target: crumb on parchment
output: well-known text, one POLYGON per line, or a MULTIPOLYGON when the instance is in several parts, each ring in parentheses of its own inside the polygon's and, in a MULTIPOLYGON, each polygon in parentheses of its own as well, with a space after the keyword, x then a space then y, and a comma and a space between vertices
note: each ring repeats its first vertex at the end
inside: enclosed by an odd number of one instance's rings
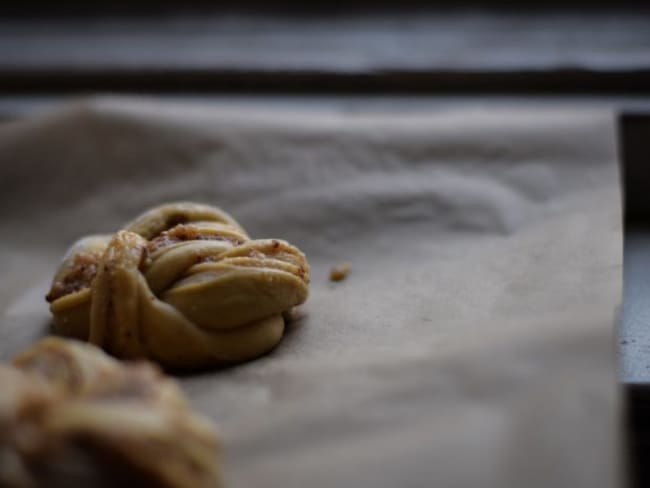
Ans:
POLYGON ((349 262, 345 262, 331 268, 329 277, 330 281, 337 282, 346 279, 350 272, 351 266, 349 262))

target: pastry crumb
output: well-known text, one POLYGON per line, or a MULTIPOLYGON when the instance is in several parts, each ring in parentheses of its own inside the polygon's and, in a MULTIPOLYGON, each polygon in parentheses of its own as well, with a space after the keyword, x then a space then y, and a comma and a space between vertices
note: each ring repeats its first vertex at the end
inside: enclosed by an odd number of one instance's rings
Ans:
POLYGON ((351 268, 350 263, 345 262, 331 268, 329 277, 330 281, 337 282, 346 279, 350 272, 351 268))

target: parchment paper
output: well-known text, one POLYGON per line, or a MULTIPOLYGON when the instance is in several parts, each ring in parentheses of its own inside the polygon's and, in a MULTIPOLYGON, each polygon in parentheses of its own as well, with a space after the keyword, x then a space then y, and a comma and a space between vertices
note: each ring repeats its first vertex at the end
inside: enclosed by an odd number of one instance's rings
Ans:
POLYGON ((222 436, 227 487, 606 487, 620 483, 619 411, 614 358, 614 324, 621 293, 621 209, 613 113, 595 110, 445 110, 432 113, 391 111, 345 111, 313 107, 302 110, 229 106, 218 109, 141 100, 108 98, 81 102, 42 117, 0 126, 0 227, 1 231, 0 354, 6 359, 47 330, 49 312, 43 298, 60 255, 81 234, 111 231, 147 207, 171 200, 188 199, 216 204, 230 211, 255 237, 282 237, 304 249, 313 265, 311 296, 279 347, 268 356, 246 365, 184 377, 180 380, 195 406, 217 422, 222 436), (345 260, 353 265, 348 279, 335 285, 328 282, 328 268, 345 260))

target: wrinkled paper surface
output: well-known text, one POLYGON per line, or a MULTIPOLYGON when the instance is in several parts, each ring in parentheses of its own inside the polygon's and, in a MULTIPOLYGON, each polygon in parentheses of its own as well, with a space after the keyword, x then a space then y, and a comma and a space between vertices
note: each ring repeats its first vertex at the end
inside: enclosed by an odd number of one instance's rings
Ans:
POLYGON ((265 357, 245 365, 183 377, 180 381, 196 407, 217 422, 224 444, 226 486, 329 487, 615 487, 620 473, 620 416, 614 352, 614 325, 621 296, 621 215, 614 114, 608 111, 559 109, 399 111, 343 111, 325 107, 300 110, 228 106, 214 108, 132 99, 106 99, 80 102, 34 119, 0 124, 0 232, 0 312, 0 355, 6 359, 47 331, 49 312, 44 297, 58 261, 69 244, 81 235, 113 231, 147 207, 183 198, 221 206, 237 218, 253 237, 283 237, 305 251, 313 267, 310 297, 278 348, 265 357), (353 268, 345 282, 329 283, 329 268, 349 260, 353 268))

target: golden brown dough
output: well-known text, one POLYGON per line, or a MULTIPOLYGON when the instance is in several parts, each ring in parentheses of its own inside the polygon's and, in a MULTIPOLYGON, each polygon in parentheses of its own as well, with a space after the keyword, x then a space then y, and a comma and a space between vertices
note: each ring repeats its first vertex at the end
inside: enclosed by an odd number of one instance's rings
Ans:
POLYGON ((175 383, 164 377, 156 367, 149 363, 119 363, 92 345, 58 338, 47 338, 14 359, 14 364, 0 366, 0 477, 0 486, 15 488, 54 487, 88 487, 154 486, 168 488, 211 488, 221 486, 217 440, 215 430, 207 420, 192 412, 175 383))
POLYGON ((284 330, 283 313, 304 302, 308 296, 309 266, 304 255, 295 247, 284 241, 275 239, 251 240, 243 229, 232 217, 215 207, 185 202, 165 205, 149 210, 112 236, 91 236, 78 241, 67 254, 55 276, 48 298, 54 318, 54 331, 60 334, 88 341, 121 358, 148 357, 170 368, 193 368, 248 360, 268 352, 281 340, 284 330))

